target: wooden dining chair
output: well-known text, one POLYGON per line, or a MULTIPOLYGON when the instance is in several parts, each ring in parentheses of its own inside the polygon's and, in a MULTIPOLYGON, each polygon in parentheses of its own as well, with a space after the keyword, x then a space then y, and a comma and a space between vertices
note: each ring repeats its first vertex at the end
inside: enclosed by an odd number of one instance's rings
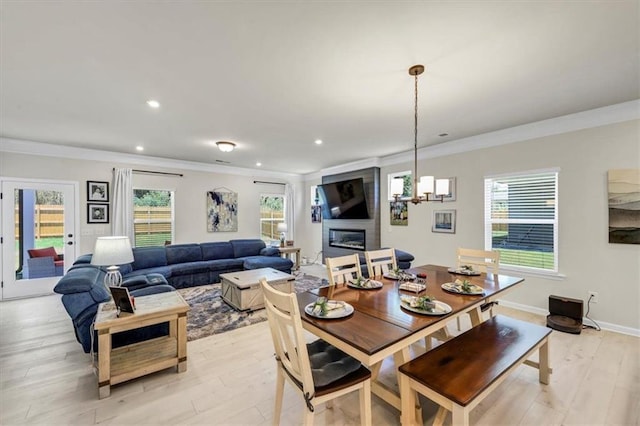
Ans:
POLYGON ((301 393, 306 405, 303 421, 304 425, 312 425, 316 406, 357 390, 359 394, 361 425, 371 425, 372 420, 371 405, 371 372, 358 361, 323 340, 319 339, 311 343, 306 343, 300 311, 295 293, 286 293, 275 290, 264 278, 259 280, 264 297, 266 311, 273 341, 277 366, 276 396, 273 425, 279 424, 283 399, 285 378, 301 393))
POLYGON ((349 282, 349 280, 362 277, 362 272, 360 266, 359 256, 355 254, 350 255, 325 259, 325 263, 327 268, 329 285, 332 286, 349 282))
POLYGON ((396 257, 394 248, 388 248, 384 249, 369 251, 365 251, 365 256, 369 278, 372 278, 376 276, 381 276, 389 272, 398 269, 396 257))
MULTIPOLYGON (((456 268, 460 268, 464 265, 471 266, 476 271, 488 274, 498 274, 499 272, 500 253, 497 251, 491 251, 475 249, 459 248, 457 250, 457 259, 456 268)), ((494 316, 493 307, 497 302, 487 302, 481 306, 481 312, 489 311, 490 317, 494 316)), ((458 330, 462 330, 459 316, 457 319, 457 326, 458 330)))

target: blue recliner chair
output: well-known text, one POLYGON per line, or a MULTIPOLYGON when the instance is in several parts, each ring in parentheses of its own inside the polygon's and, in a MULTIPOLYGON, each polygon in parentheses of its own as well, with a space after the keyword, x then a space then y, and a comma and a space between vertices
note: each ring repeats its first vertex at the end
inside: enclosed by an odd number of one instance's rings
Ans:
MULTIPOLYGON (((62 302, 72 321, 77 340, 82 346, 85 353, 97 350, 97 339, 92 327, 99 304, 110 300, 110 294, 103 283, 106 272, 99 268, 88 264, 74 266, 58 283, 53 290, 57 293, 62 294, 62 302)), ((123 286, 128 288, 132 296, 137 297, 176 290, 168 284, 166 280, 161 274, 147 274, 149 275, 132 277, 123 281, 123 286)), ((170 334, 168 322, 114 334, 112 340, 112 347, 114 348, 170 334)))

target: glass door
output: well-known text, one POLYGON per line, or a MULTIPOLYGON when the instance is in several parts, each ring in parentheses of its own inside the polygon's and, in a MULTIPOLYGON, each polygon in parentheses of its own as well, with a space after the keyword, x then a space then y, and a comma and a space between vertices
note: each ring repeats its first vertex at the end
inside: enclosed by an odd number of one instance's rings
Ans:
POLYGON ((11 180, 1 180, 2 204, 2 299, 34 296, 52 293, 56 283, 76 259, 76 197, 78 192, 77 183, 64 183, 11 180))

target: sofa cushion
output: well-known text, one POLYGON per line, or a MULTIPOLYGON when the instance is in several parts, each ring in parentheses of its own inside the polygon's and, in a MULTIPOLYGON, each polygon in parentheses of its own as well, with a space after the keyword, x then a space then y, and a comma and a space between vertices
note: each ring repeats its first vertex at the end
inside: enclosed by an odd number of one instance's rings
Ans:
POLYGON ((234 250, 232 245, 228 242, 209 242, 207 243, 200 243, 202 254, 202 260, 229 259, 234 259, 234 250))
POLYGON ((150 268, 164 266, 168 265, 165 247, 137 247, 133 249, 134 261, 132 265, 134 271, 150 268))
POLYGON ((154 274, 159 274, 163 276, 167 281, 171 276, 171 266, 162 266, 160 267, 154 267, 142 269, 135 270, 130 273, 126 275, 126 278, 143 275, 154 274))
POLYGON ((244 269, 249 270, 264 268, 270 267, 284 272, 290 272, 293 265, 293 262, 289 259, 279 257, 263 256, 249 256, 244 258, 244 269))
POLYGON ((263 256, 280 256, 280 252, 279 248, 275 247, 266 247, 262 249, 261 249, 259 254, 263 256))
POLYGON ((234 272, 243 269, 244 259, 238 259, 233 258, 229 259, 224 259, 210 260, 206 262, 210 271, 228 271, 234 272))
POLYGON ((85 292, 70 294, 63 294, 62 299, 63 306, 71 318, 73 320, 81 322, 79 316, 89 308, 93 306, 95 307, 94 314, 98 304, 110 300, 111 296, 104 286, 99 286, 99 290, 92 293, 90 292, 85 292))
POLYGON ((238 258, 243 257, 260 255, 261 250, 267 246, 262 240, 258 239, 238 239, 236 240, 230 240, 230 242, 233 247, 234 253, 234 257, 238 258))
POLYGON ((165 247, 166 252, 167 262, 170 265, 184 263, 202 261, 202 252, 199 244, 180 244, 178 245, 170 245, 165 247))
POLYGON ((179 275, 184 275, 197 273, 208 272, 209 270, 209 261, 198 261, 196 262, 192 262, 169 265, 171 272, 171 278, 179 275))
POLYGON ((70 294, 84 292, 90 292, 95 284, 99 284, 106 292, 106 288, 102 285, 105 273, 99 268, 91 266, 70 269, 67 274, 60 279, 54 288, 54 291, 59 294, 70 294))

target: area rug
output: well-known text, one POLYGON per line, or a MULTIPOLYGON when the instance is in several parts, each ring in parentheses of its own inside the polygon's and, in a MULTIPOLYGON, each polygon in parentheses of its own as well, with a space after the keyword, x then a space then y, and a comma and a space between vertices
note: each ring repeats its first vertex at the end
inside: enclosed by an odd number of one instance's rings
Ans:
MULTIPOLYGON (((225 332, 267 320, 266 311, 262 309, 252 312, 239 312, 222 300, 220 283, 177 290, 192 308, 187 315, 187 339, 190 341, 225 332)), ((306 274, 299 274, 294 283, 295 292, 301 292, 320 287, 328 284, 327 280, 306 274)))

